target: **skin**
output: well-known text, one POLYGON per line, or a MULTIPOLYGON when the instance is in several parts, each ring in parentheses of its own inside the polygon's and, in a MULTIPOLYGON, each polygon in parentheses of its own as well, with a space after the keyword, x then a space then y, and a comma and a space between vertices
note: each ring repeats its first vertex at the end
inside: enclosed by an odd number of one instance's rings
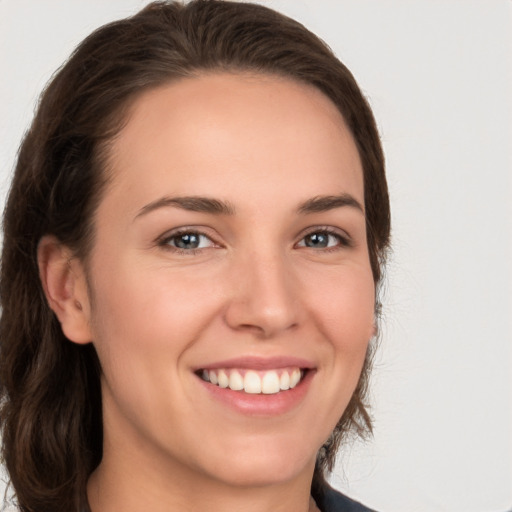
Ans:
POLYGON ((77 343, 93 343, 101 360, 105 442, 103 460, 89 481, 88 492, 93 512, 152 510, 282 512, 311 510, 309 491, 317 452, 341 417, 357 383, 374 325, 374 287, 367 249, 364 210, 364 194, 361 163, 354 141, 336 107, 322 93, 306 85, 275 77, 234 74, 212 74, 182 80, 144 93, 134 104, 127 123, 112 145, 109 165, 113 176, 95 215, 95 239, 87 269, 51 236, 42 240, 39 255, 42 279, 49 300, 68 338, 77 343), (262 357, 291 356, 307 359, 314 368, 304 398, 282 414, 250 414, 214 399, 194 370, 219 361, 242 356, 262 357), (158 203, 162 198, 202 196, 229 204, 231 213, 193 212, 173 204, 158 203), (319 211, 300 211, 300 206, 317 197, 334 195, 352 198, 353 205, 321 207, 319 211), (176 248, 178 228, 203 234, 198 250, 176 248), (322 235, 328 244, 311 247, 311 232, 322 235))

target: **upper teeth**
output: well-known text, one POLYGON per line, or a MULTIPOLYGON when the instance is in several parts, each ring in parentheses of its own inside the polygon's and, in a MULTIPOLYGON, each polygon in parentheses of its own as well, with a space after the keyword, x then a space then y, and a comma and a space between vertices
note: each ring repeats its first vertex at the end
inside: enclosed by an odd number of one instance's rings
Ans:
POLYGON ((292 389, 299 383, 302 377, 302 371, 298 368, 289 368, 285 369, 264 371, 228 369, 203 370, 201 375, 204 380, 220 387, 252 394, 274 394, 284 390, 292 389))

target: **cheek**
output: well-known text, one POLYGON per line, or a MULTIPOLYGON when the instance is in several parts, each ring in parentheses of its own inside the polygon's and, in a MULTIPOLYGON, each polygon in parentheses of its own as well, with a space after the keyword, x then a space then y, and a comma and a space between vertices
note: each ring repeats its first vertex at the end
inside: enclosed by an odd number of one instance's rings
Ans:
POLYGON ((357 384, 365 359, 369 341, 374 335, 374 318, 375 290, 371 270, 363 267, 341 269, 335 276, 331 275, 323 285, 324 292, 320 292, 318 287, 311 291, 312 297, 311 303, 315 308, 315 312, 311 316, 316 319, 316 329, 322 333, 322 338, 328 342, 331 357, 326 358, 326 368, 333 377, 329 384, 334 400, 333 406, 338 412, 333 415, 334 419, 343 412, 340 407, 344 408, 357 384))
POLYGON ((123 368, 123 374, 132 371, 152 373, 165 363, 167 373, 172 374, 168 365, 174 365, 190 343, 197 339, 216 313, 219 299, 212 290, 211 282, 199 275, 180 274, 161 267, 149 267, 141 263, 117 261, 115 272, 105 272, 106 265, 99 266, 92 284, 94 303, 92 318, 92 327, 95 345, 105 373, 109 371, 115 376, 119 374, 119 366, 123 368))
POLYGON ((309 293, 312 297, 311 303, 315 309, 315 315, 318 319, 328 338, 347 349, 354 345, 354 349, 361 344, 361 339, 367 341, 373 336, 374 330, 375 289, 370 269, 362 267, 340 269, 340 271, 327 276, 323 283, 316 280, 315 286, 310 287, 309 293))
MULTIPOLYGON (((112 327, 117 333, 125 332, 130 338, 139 332, 160 332, 163 337, 173 336, 181 329, 189 327, 199 321, 197 313, 201 310, 205 311, 207 303, 211 301, 211 296, 198 292, 192 292, 191 283, 177 283, 160 276, 158 280, 144 279, 139 279, 133 275, 119 283, 111 279, 106 287, 98 287, 97 292, 99 299, 96 303, 95 313, 102 319, 100 326, 105 328, 112 327), (191 323, 191 318, 197 321, 191 323)), ((140 342, 146 344, 150 339, 144 335, 140 342)))
POLYGON ((182 384, 188 381, 186 358, 190 347, 194 345, 216 314, 218 299, 200 276, 188 277, 160 268, 133 264, 125 265, 118 261, 115 272, 108 273, 98 269, 92 286, 95 298, 92 318, 95 347, 102 367, 104 407, 105 418, 119 429, 126 419, 138 430, 149 434, 148 428, 162 428, 161 438, 165 438, 165 423, 162 419, 163 412, 188 411, 191 401, 182 384))

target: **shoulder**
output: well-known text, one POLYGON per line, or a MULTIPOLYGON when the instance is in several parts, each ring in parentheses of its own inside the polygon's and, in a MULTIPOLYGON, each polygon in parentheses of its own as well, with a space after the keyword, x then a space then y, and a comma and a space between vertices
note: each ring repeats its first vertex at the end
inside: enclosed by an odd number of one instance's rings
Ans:
POLYGON ((375 512, 375 511, 366 507, 360 503, 351 499, 330 487, 331 486, 325 486, 322 490, 321 495, 315 497, 315 501, 322 512, 375 512))

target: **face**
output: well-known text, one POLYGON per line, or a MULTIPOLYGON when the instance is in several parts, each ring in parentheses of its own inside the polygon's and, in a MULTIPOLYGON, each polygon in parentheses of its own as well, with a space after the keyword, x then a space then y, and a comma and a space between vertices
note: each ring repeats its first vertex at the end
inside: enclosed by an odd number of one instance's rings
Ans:
POLYGON ((105 461, 121 456, 130 461, 238 485, 261 484, 289 480, 305 471, 312 472, 317 452, 340 418, 355 388, 373 330, 374 288, 366 240, 362 170, 356 146, 335 106, 317 90, 285 79, 261 76, 219 74, 186 79, 146 93, 136 101, 126 125, 114 142, 110 156, 112 178, 95 215, 96 236, 88 267, 91 312, 89 333, 101 361, 105 438, 105 461))

